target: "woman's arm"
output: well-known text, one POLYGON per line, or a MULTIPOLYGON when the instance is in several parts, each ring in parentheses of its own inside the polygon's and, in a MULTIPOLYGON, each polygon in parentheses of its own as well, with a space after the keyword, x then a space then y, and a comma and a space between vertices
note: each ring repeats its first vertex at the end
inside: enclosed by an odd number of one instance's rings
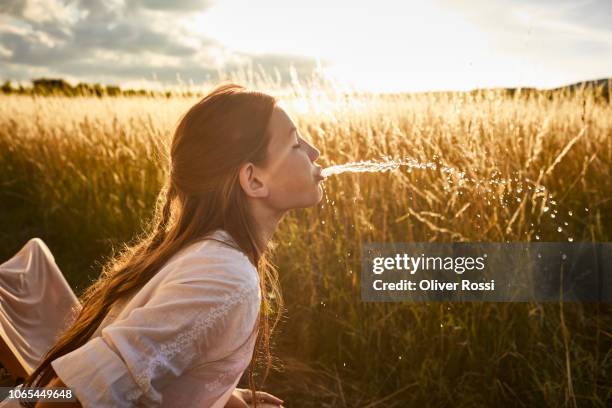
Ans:
MULTIPOLYGON (((248 408, 253 407, 252 394, 249 389, 245 389, 235 388, 229 400, 226 404, 224 408, 248 408)), ((256 391, 256 395, 259 400, 258 408, 283 408, 282 404, 283 400, 268 393, 260 391, 256 391)))
MULTIPOLYGON (((82 408, 82 405, 77 400, 73 402, 61 402, 39 401, 35 406, 35 408, 82 408)), ((59 377, 53 377, 55 378, 48 383, 47 388, 68 388, 59 377)))

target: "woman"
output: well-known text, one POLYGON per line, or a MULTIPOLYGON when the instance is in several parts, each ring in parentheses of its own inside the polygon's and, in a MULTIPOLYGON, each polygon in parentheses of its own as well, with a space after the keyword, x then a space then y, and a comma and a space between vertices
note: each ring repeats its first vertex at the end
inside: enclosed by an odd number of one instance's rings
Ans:
MULTIPOLYGON (((81 302, 83 306, 67 331, 61 336, 22 387, 70 387, 80 402, 63 406, 106 407, 153 406, 200 407, 246 407, 249 401, 279 406, 283 401, 264 392, 255 393, 252 368, 258 355, 265 356, 270 367, 269 339, 282 309, 277 273, 266 257, 271 245, 270 240, 279 222, 288 210, 313 206, 321 200, 321 167, 314 164, 320 152, 300 136, 293 122, 272 96, 248 90, 233 83, 218 87, 191 108, 178 123, 171 145, 169 177, 160 198, 151 231, 135 245, 126 249, 105 267, 99 279, 85 291, 81 302), (235 387, 248 367, 250 392, 235 387), (277 311, 268 322, 273 300, 277 311)), ((58 403, 40 401, 36 407, 60 407, 58 403)))

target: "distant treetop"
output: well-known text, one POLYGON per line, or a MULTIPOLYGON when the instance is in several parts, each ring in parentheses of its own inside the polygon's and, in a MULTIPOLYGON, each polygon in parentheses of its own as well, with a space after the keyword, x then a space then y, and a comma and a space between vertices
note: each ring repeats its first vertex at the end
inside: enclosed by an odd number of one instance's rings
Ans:
POLYGON ((193 92, 159 91, 140 89, 128 89, 122 90, 119 86, 113 85, 102 85, 98 83, 91 84, 80 82, 75 87, 63 79, 47 78, 39 78, 31 80, 32 86, 28 88, 21 85, 15 88, 10 80, 6 80, 0 88, 0 91, 4 94, 18 94, 48 96, 96 96, 100 97, 105 96, 165 96, 167 97, 179 95, 184 96, 192 96, 193 92))

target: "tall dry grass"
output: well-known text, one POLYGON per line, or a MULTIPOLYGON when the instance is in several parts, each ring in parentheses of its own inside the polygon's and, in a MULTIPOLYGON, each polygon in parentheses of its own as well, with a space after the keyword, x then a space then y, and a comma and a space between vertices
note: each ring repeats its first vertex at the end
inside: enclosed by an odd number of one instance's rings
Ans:
MULTIPOLYGON (((359 160, 410 157, 422 162, 434 161, 465 173, 465 184, 438 167, 371 174, 344 174, 330 177, 324 184, 325 196, 319 207, 288 213, 275 236, 278 246, 276 256, 288 310, 275 346, 285 368, 271 376, 267 388, 296 407, 488 406, 498 402, 512 406, 607 406, 612 398, 612 319, 609 304, 363 303, 359 295, 360 244, 368 242, 431 241, 610 241, 611 221, 612 105, 596 101, 590 90, 571 95, 506 97, 500 91, 445 95, 347 95, 336 90, 296 86, 281 99, 302 133, 321 150, 320 164, 325 166, 359 160)), ((134 237, 150 214, 163 179, 163 149, 180 115, 196 100, 177 98, 39 98, 0 96, 0 259, 7 259, 34 235, 45 239, 76 293, 100 272, 100 264, 115 246, 134 237)))

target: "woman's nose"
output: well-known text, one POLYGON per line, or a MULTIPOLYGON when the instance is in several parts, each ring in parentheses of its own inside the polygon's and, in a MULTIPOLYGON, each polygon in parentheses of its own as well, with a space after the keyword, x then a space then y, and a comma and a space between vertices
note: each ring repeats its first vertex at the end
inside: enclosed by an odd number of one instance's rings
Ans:
POLYGON ((307 143, 309 148, 309 157, 313 162, 320 156, 320 152, 317 148, 313 146, 309 143, 307 143))

